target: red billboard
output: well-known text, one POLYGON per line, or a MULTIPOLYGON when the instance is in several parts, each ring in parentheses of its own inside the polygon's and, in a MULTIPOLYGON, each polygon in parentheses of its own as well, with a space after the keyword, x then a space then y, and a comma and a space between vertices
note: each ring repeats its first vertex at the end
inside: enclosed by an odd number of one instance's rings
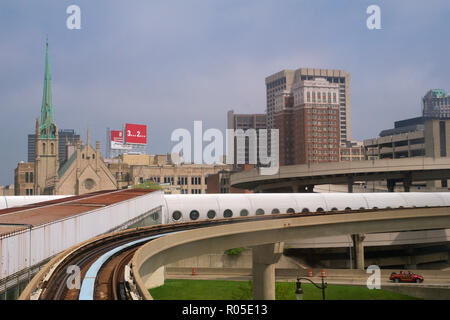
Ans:
POLYGON ((130 124, 126 124, 125 129, 125 143, 128 144, 137 144, 146 145, 147 143, 147 126, 145 125, 130 124))
POLYGON ((111 130, 111 142, 123 143, 123 132, 118 130, 111 130))

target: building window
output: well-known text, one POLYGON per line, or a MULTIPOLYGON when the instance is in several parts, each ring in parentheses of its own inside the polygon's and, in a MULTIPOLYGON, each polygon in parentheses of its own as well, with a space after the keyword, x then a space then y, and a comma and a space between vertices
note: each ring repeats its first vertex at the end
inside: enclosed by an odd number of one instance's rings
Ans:
MULTIPOLYGON (((28 183, 29 181, 29 174, 27 171, 25 174, 25 182, 28 183)), ((28 193, 28 188, 27 191, 28 193)))

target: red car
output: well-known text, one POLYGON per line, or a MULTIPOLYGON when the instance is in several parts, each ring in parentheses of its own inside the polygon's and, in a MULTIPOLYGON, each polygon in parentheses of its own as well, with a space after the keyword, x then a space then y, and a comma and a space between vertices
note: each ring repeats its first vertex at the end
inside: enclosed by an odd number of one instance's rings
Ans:
POLYGON ((424 279, 422 276, 409 272, 409 271, 406 273, 402 271, 400 273, 392 272, 390 276, 390 280, 396 282, 394 283, 405 282, 413 282, 420 283, 424 281, 424 279))

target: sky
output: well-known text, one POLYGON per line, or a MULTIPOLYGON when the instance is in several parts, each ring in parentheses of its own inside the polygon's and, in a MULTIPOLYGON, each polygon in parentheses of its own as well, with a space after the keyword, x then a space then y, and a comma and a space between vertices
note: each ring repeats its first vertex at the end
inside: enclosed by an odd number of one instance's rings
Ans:
POLYGON ((36 118, 40 117, 45 63, 45 39, 48 34, 52 77, 54 119, 60 129, 75 129, 85 140, 87 128, 90 128, 92 146, 99 139, 104 153, 107 127, 120 130, 125 123, 147 124, 149 137, 148 152, 152 154, 167 154, 176 143, 169 139, 176 128, 185 128, 193 132, 193 121, 202 119, 204 130, 212 127, 225 131, 228 109, 240 113, 264 113, 266 108, 265 77, 284 69, 311 68, 343 69, 351 74, 351 139, 360 140, 377 137, 381 130, 392 128, 395 121, 421 115, 421 98, 429 89, 440 88, 450 91, 450 36, 450 0, 413 1, 409 0, 372 1, 358 0, 150 0, 85 0, 57 1, 1 0, 0 8, 0 185, 13 184, 14 170, 18 162, 27 160, 27 134, 34 133, 36 118), (381 9, 381 30, 369 30, 366 25, 367 7, 374 4, 381 9), (81 8, 81 30, 68 30, 66 7, 74 4, 81 8))

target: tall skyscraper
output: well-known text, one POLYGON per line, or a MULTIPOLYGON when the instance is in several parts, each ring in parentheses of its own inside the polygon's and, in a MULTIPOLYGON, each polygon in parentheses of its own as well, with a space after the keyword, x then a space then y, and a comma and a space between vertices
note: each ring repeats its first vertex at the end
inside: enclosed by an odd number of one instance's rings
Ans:
MULTIPOLYGON (((227 128, 236 130, 241 129, 245 132, 249 129, 256 129, 256 141, 257 145, 256 152, 256 160, 258 160, 259 150, 259 129, 266 129, 266 114, 234 114, 234 111, 230 110, 232 111, 228 111, 227 118, 227 128)), ((250 139, 246 138, 245 144, 245 148, 242 150, 237 147, 237 138, 235 138, 234 161, 234 167, 238 167, 237 160, 237 155, 244 157, 245 155, 245 164, 250 164, 250 150, 249 145, 250 139)))
POLYGON ((450 118, 450 97, 445 90, 441 89, 433 89, 428 91, 422 100, 423 102, 423 116, 427 118, 450 118))
POLYGON ((338 98, 340 130, 340 142, 351 141, 350 114, 350 74, 343 70, 301 68, 296 70, 283 70, 270 76, 265 79, 266 86, 267 112, 267 129, 275 128, 275 121, 274 117, 275 107, 275 101, 276 95, 284 91, 288 94, 292 93, 292 88, 295 83, 306 80, 314 80, 318 78, 324 78, 330 83, 337 84, 339 92, 338 98))
POLYGON ((314 80, 304 80, 296 81, 289 92, 286 90, 275 94, 274 121, 274 127, 279 129, 280 161, 280 165, 285 165, 339 161, 340 128, 339 111, 339 84, 331 83, 324 78, 318 77, 314 80))

